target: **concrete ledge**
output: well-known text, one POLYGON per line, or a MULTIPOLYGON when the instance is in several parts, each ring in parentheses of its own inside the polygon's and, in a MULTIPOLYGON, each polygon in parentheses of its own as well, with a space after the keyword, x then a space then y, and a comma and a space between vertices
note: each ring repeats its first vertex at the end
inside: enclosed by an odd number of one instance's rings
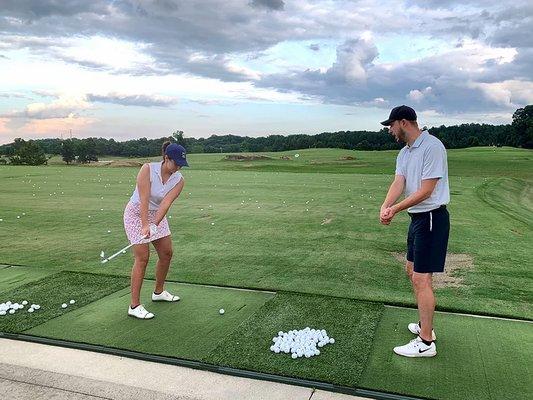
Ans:
POLYGON ((247 399, 284 400, 288 399, 301 400, 354 400, 362 398, 278 383, 231 376, 181 367, 131 359, 117 356, 7 339, 0 339, 2 354, 0 366, 0 380, 10 393, 8 398, 25 399, 51 398, 66 399, 112 399, 175 400, 247 399))

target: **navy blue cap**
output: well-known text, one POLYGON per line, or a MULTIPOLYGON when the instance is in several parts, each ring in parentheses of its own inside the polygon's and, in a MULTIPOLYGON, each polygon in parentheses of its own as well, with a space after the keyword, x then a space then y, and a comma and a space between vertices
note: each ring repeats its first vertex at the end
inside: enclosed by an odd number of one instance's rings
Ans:
POLYGON ((165 155, 167 156, 174 161, 177 165, 182 166, 189 166, 188 163, 186 159, 186 149, 182 146, 175 143, 170 143, 165 150, 165 155))
POLYGON ((396 107, 391 110, 389 117, 387 120, 381 122, 381 124, 385 126, 389 126, 395 121, 404 119, 410 121, 417 121, 417 116, 414 110, 410 107, 405 105, 401 105, 396 107))

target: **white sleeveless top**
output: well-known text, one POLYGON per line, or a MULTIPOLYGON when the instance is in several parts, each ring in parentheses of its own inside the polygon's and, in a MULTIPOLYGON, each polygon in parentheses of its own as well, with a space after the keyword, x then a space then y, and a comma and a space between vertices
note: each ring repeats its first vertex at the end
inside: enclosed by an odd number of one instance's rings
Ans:
MULTIPOLYGON (((165 184, 162 183, 162 176, 161 172, 162 162, 149 163, 150 171, 150 182, 151 184, 149 202, 149 210, 158 210, 162 200, 182 179, 182 174, 178 171, 177 171, 171 175, 165 184)), ((130 199, 130 202, 140 204, 140 198, 137 185, 130 199)))

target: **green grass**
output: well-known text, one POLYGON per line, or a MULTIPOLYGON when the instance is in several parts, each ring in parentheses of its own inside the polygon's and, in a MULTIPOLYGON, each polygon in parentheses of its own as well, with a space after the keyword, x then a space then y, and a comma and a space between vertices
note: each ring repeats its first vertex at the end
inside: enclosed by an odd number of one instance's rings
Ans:
POLYGON ((471 317, 437 313, 435 317, 435 329, 437 336, 437 356, 430 359, 412 359, 393 355, 392 347, 405 344, 414 337, 407 329, 407 323, 418 320, 417 311, 394 308, 387 308, 377 331, 373 349, 368 365, 360 382, 361 387, 376 390, 407 394, 434 399, 465 399, 509 400, 530 398, 533 388, 531 379, 533 360, 533 327, 532 323, 471 317))
MULTIPOLYGON (((379 225, 377 215, 391 178, 395 152, 355 152, 355 157, 369 164, 368 171, 353 167, 350 174, 342 173, 337 161, 346 150, 301 150, 298 162, 303 172, 260 172, 267 160, 254 162, 258 170, 251 170, 244 163, 223 161, 220 154, 191 155, 192 168, 185 171, 186 186, 182 195, 170 211, 175 253, 169 279, 185 282, 301 292, 410 305, 414 304, 409 283, 403 275, 403 267, 390 253, 404 251, 408 217, 401 213, 389 228, 379 225), (318 160, 336 173, 313 169, 312 160, 318 160)), ((439 307, 445 309, 533 319, 533 280, 529 266, 533 264, 531 223, 531 179, 526 176, 533 166, 527 150, 501 148, 449 150, 452 200, 449 206, 452 222, 449 252, 470 254, 474 260, 474 268, 457 272, 463 277, 464 287, 438 290, 439 307), (475 176, 482 164, 485 177, 475 176), (527 223, 517 223, 516 214, 527 223)), ((132 261, 131 254, 121 256, 102 267, 99 256, 102 249, 109 255, 127 244, 122 224, 123 209, 133 189, 138 168, 14 167, 0 167, 1 202, 0 242, 8 244, 0 249, 0 262, 128 276, 132 261)), ((154 253, 147 275, 153 278, 154 253)))
MULTIPOLYGON (((32 328, 17 322, 10 330, 91 343, 321 381, 438 398, 513 398, 531 391, 527 378, 532 355, 530 325, 480 320, 457 316, 437 316, 439 355, 433 360, 406 360, 393 355, 391 348, 410 339, 404 324, 417 317, 412 309, 391 316, 388 309, 375 337, 375 330, 382 312, 382 303, 415 306, 410 284, 393 253, 405 251, 408 216, 402 212, 388 228, 378 223, 379 208, 393 176, 396 152, 364 152, 335 149, 310 149, 280 153, 267 153, 269 160, 248 162, 223 161, 225 154, 191 154, 189 161, 193 167, 184 171, 186 188, 169 213, 175 253, 168 279, 181 282, 278 291, 276 298, 245 301, 238 296, 224 308, 233 310, 221 318, 216 312, 229 289, 206 290, 177 283, 168 284, 184 293, 179 305, 156 304, 148 308, 158 314, 152 325, 126 318, 128 289, 113 291, 80 309, 57 311, 32 328), (284 355, 271 354, 268 341, 280 330, 299 329, 308 325, 327 329, 338 343, 326 347, 320 357, 295 361, 284 355), (416 381, 422 361, 436 379, 416 381), (254 303, 239 312, 238 305, 254 303), (290 155, 292 160, 280 160, 283 155, 290 155), (522 345, 521 354, 512 351, 522 345), (349 155, 356 160, 340 160, 349 155), (514 373, 508 378, 504 368, 514 373)), ((473 267, 455 271, 463 286, 436 289, 438 309, 533 320, 532 228, 533 212, 531 150, 504 148, 475 148, 449 151, 451 235, 448 251, 472 255, 473 267)), ((53 165, 40 167, 0 167, 0 243, 0 263, 28 265, 43 273, 64 270, 85 272, 88 277, 113 275, 127 283, 132 263, 131 254, 123 255, 102 266, 99 253, 111 254, 127 244, 121 220, 124 207, 132 193, 138 168, 85 167, 53 165)), ((1 268, 0 281, 13 289, 32 277, 14 277, 12 268, 1 268)), ((49 288, 50 295, 69 286, 68 279, 49 288)), ((153 277, 156 257, 153 251, 146 277, 153 277)), ((151 288, 144 285, 144 298, 151 288)))
MULTIPOLYGON (((123 288, 129 285, 129 280, 123 277, 67 272, 61 272, 33 282, 29 282, 25 284, 9 290, 0 292, 0 302, 16 302, 20 303, 24 300, 28 301, 28 305, 14 314, 10 314, 0 317, 0 332, 20 333, 54 318, 70 313, 98 299, 123 288), (27 313, 30 304, 38 304, 42 307, 33 313, 27 313), (68 303, 72 298, 77 302, 65 309, 61 308, 62 303, 68 303)), ((65 326, 60 327, 65 331, 65 326)))
POLYGON ((341 385, 356 387, 370 352, 375 331, 383 310, 382 305, 344 299, 328 298, 319 296, 278 293, 276 297, 266 304, 235 331, 203 360, 211 363, 249 370, 274 373, 281 375, 328 382, 341 385), (326 330, 330 336, 336 339, 335 344, 329 344, 320 349, 321 353, 318 357, 292 359, 290 354, 271 352, 269 348, 273 343, 271 339, 281 331, 298 330, 307 327, 326 330))
MULTIPOLYGON (((16 266, 2 266, 0 269, 0 293, 11 291, 13 289, 26 283, 38 280, 55 272, 53 269, 32 268, 16 266)), ((0 299, 0 302, 4 302, 5 300, 0 299)))
POLYGON ((266 302, 273 297, 274 293, 269 293, 171 283, 166 284, 166 289, 181 296, 181 301, 172 303, 160 302, 154 303, 149 300, 154 281, 145 281, 142 291, 142 298, 148 310, 155 314, 155 319, 144 321, 127 316, 127 308, 129 304, 129 288, 115 292, 84 307, 47 322, 25 332, 27 334, 131 350, 144 353, 199 360, 225 339, 242 321, 254 313, 266 302), (226 312, 223 316, 219 314, 219 308, 224 308, 226 312))

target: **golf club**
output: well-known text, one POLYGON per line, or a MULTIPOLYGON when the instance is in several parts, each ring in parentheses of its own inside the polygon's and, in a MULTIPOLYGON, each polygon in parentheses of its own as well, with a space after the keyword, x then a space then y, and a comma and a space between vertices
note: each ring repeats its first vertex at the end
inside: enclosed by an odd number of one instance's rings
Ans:
MULTIPOLYGON (((134 245, 139 244, 144 240, 149 238, 153 236, 157 233, 157 226, 151 223, 150 228, 150 235, 145 237, 141 239, 137 242, 132 243, 120 250, 112 255, 108 257, 103 259, 101 262, 102 264, 106 263, 112 259, 116 257, 122 253, 124 253, 130 248, 134 245)), ((102 251, 101 256, 102 258, 104 255, 102 251)))

